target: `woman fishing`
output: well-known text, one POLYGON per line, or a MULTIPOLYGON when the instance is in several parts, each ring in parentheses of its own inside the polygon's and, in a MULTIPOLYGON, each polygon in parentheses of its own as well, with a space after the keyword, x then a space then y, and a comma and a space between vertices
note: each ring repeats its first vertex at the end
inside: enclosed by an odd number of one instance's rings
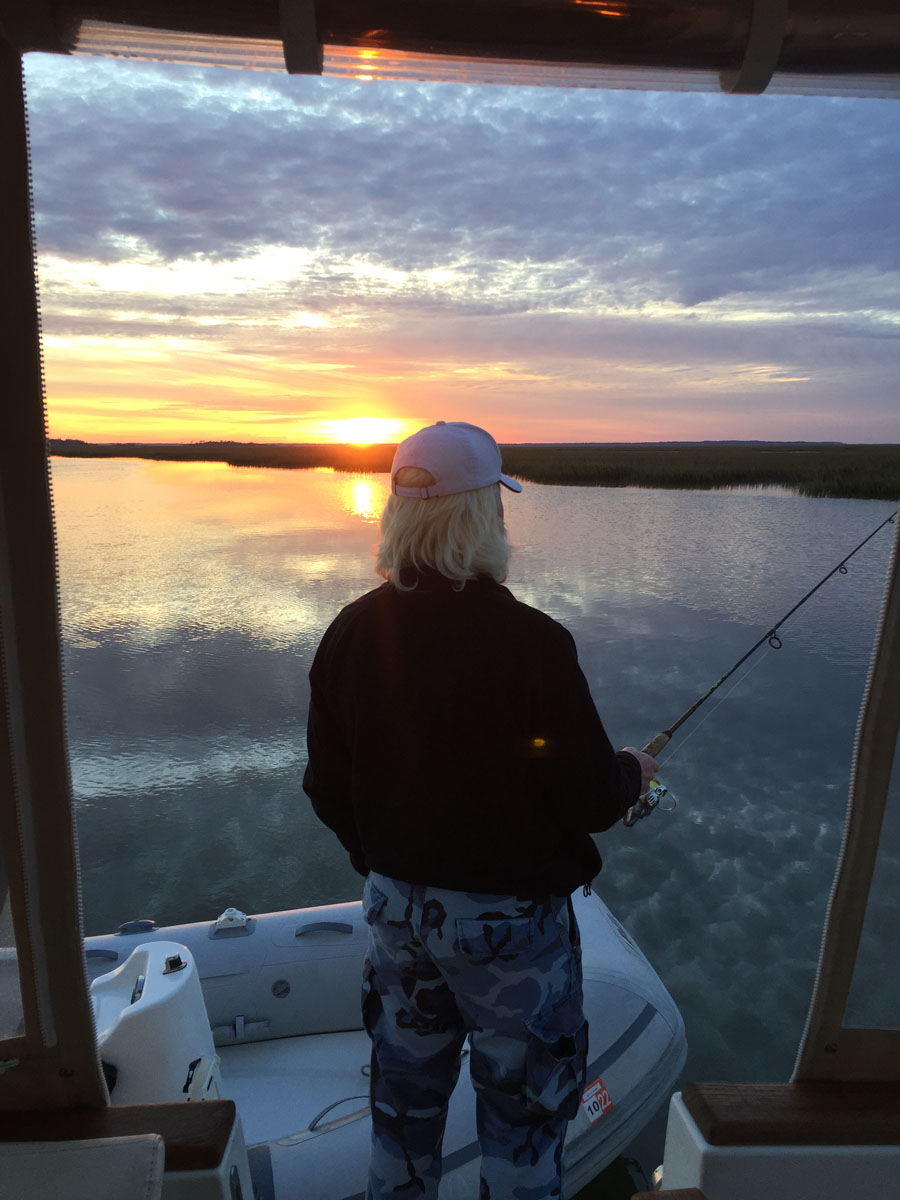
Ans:
POLYGON ((563 1141, 584 1085, 587 1028, 583 1014, 579 936, 570 896, 596 876, 602 861, 590 834, 612 827, 648 788, 658 763, 634 747, 614 752, 597 713, 570 634, 557 621, 517 600, 504 585, 510 550, 504 527, 501 486, 518 493, 522 485, 502 474, 500 449, 489 433, 470 424, 437 422, 402 442, 395 455, 376 568, 387 582, 345 607, 325 633, 310 671, 309 762, 303 785, 319 817, 335 832, 365 880, 364 908, 370 932, 363 984, 363 1016, 372 1044, 370 1087, 373 1128, 367 1198, 438 1197, 446 1110, 468 1036, 481 1153, 480 1200, 562 1197, 563 1141))

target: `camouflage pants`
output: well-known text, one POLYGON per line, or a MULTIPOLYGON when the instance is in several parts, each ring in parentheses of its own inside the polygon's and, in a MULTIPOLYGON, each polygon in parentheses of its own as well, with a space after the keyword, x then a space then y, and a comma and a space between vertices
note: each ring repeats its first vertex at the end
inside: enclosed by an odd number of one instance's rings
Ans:
POLYGON ((577 1111, 584 1080, 587 1032, 582 1005, 580 946, 574 916, 565 897, 526 900, 413 886, 371 873, 364 889, 364 911, 371 930, 363 984, 363 1017, 372 1042, 370 1086, 373 1128, 367 1200, 408 1197, 436 1200, 441 1174, 441 1148, 449 1098, 458 1077, 463 1043, 469 1036, 471 1077, 476 1091, 477 1134, 482 1155, 480 1200, 562 1200, 562 1153, 567 1124, 577 1111))

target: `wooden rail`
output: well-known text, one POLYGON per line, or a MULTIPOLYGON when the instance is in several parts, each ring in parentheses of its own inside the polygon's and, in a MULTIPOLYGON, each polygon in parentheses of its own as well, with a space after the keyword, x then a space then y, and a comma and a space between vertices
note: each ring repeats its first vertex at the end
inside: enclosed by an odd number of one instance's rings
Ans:
POLYGON ((216 1170, 221 1163, 235 1122, 236 1108, 232 1100, 212 1100, 201 1103, 170 1103, 85 1109, 13 1111, 3 1113, 0 1123, 0 1142, 59 1141, 104 1138, 149 1133, 159 1134, 165 1141, 165 1171, 216 1170))
POLYGON ((633 1195, 631 1200, 706 1200, 705 1194, 699 1189, 693 1188, 663 1191, 641 1192, 633 1195))
POLYGON ((682 1090, 683 1102, 709 1145, 900 1145, 900 1087, 895 1083, 820 1082, 806 1083, 747 1083, 687 1083, 682 1090))

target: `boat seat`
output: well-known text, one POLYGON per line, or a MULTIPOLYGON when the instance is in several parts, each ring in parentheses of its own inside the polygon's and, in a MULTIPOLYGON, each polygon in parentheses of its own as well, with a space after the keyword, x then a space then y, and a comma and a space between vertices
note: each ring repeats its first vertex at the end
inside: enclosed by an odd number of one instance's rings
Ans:
POLYGON ((796 1083, 690 1083, 671 1098, 663 1167, 663 1185, 671 1190, 700 1188, 707 1200, 780 1200, 801 1195, 815 1195, 818 1200, 845 1200, 849 1196, 897 1196, 897 1180, 900 1175, 900 1092, 895 1083, 819 1081, 796 1083))
POLYGON ((158 1134, 147 1133, 138 1135, 65 1141, 0 1142, 0 1200, 92 1200, 161 1200, 165 1144, 158 1134))

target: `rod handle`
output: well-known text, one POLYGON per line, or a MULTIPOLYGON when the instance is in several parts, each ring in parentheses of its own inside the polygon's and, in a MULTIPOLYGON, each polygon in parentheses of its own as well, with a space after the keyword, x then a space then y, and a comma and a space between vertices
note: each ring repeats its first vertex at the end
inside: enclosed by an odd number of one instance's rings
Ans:
POLYGON ((667 732, 663 731, 657 735, 643 748, 643 752, 655 758, 671 739, 671 735, 667 732))

